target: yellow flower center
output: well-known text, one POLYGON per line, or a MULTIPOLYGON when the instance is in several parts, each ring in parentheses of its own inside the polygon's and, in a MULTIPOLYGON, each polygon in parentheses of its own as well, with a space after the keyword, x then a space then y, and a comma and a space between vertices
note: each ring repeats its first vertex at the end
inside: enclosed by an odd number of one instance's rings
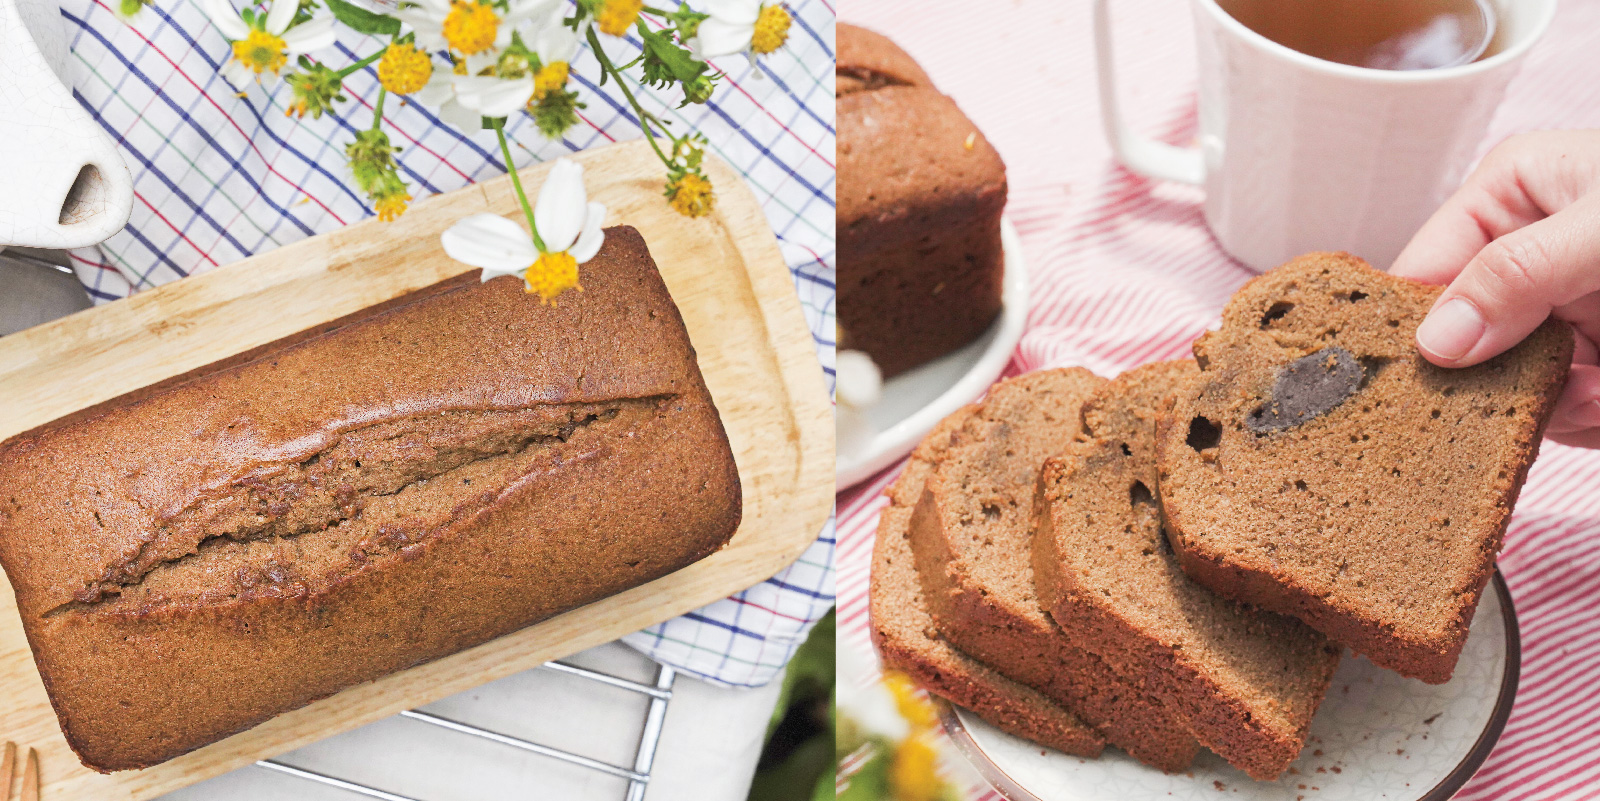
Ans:
POLYGON ((388 46, 378 64, 378 77, 383 87, 389 91, 398 94, 410 94, 420 90, 425 86, 432 74, 433 68, 430 58, 426 53, 413 45, 396 43, 388 46))
POLYGON ((556 61, 543 66, 534 77, 534 101, 541 100, 553 91, 559 91, 565 86, 568 79, 569 69, 568 63, 564 61, 556 61))
POLYGON ((767 54, 773 52, 784 44, 787 38, 792 19, 788 12, 781 6, 776 4, 763 7, 757 20, 751 42, 751 52, 758 54, 767 54))
POLYGON ((403 215, 412 196, 404 191, 377 199, 373 205, 379 219, 386 222, 390 222, 403 215))
POLYGON ((711 183, 700 175, 692 173, 686 173, 671 186, 670 205, 682 215, 693 218, 701 217, 710 213, 714 204, 715 197, 711 183))
POLYGON ((500 18, 489 4, 454 0, 442 26, 442 33, 450 48, 464 55, 471 55, 491 49, 496 39, 500 18))
POLYGON ((637 19, 644 5, 643 0, 606 0, 596 18, 596 23, 602 32, 612 36, 622 37, 637 19))
POLYGON ((552 303, 557 296, 568 289, 581 288, 578 283, 578 265, 576 259, 566 251, 542 253, 525 274, 526 292, 539 294, 542 302, 552 303))
POLYGON ((232 43, 234 57, 258 74, 265 72, 271 72, 275 74, 287 64, 286 44, 282 38, 262 30, 252 29, 246 38, 232 43))

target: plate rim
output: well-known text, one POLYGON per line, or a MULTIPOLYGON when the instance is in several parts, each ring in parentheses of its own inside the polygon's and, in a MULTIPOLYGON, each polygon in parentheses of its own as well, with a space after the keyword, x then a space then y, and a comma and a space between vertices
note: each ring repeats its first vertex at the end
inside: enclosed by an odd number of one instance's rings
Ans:
MULTIPOLYGON (((1473 745, 1451 771, 1430 789, 1415 797, 1412 801, 1447 801, 1475 775, 1500 739, 1513 707, 1520 682, 1521 656, 1520 629, 1511 592, 1497 564, 1490 580, 1500 604, 1506 639, 1506 661, 1495 706, 1486 725, 1473 745)), ((936 705, 944 733, 993 790, 1008 801, 1046 801, 1025 788, 987 755, 958 716, 955 706, 941 698, 930 696, 936 705)))
POLYGON ((836 491, 843 491, 871 478, 913 450, 918 442, 942 419, 983 394, 994 383, 1009 364, 1025 331, 1029 310, 1029 275, 1019 233, 1009 217, 1001 218, 1001 234, 1004 259, 1003 304, 999 315, 980 337, 992 330, 996 332, 994 341, 982 352, 977 363, 936 397, 892 426, 876 433, 864 454, 850 461, 837 460, 835 468, 836 491))

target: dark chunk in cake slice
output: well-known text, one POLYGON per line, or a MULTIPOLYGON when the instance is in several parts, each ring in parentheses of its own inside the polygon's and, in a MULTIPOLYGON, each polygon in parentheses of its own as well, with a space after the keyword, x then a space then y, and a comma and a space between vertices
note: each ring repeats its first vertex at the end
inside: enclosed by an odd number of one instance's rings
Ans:
POLYGON ((1151 365, 1128 372, 1095 394, 1084 410, 1087 437, 1044 465, 1035 502, 1034 575, 1041 602, 1062 627, 1132 681, 1142 684, 1185 718, 1190 732, 1222 757, 1257 779, 1274 780, 1297 756, 1339 660, 1340 648, 1299 621, 1222 598, 1184 575, 1162 532, 1155 455, 1156 418, 1169 406, 1175 391, 1198 372, 1192 360, 1151 365))
POLYGON ((1078 643, 1079 633, 1061 631, 1045 612, 1035 595, 1031 563, 1032 502, 1041 465, 1080 434, 1083 401, 1105 381, 1080 368, 1035 372, 997 384, 978 408, 950 433, 950 445, 931 459, 936 462, 912 516, 909 532, 916 568, 939 631, 957 648, 991 666, 1010 679, 1032 687, 1089 723, 1109 742, 1147 764, 1173 772, 1187 767, 1199 747, 1177 715, 1078 643))
POLYGON ((1100 754, 1104 740, 1078 718, 1033 689, 1005 678, 992 668, 955 649, 937 633, 916 574, 908 534, 911 514, 935 459, 948 446, 951 431, 959 428, 973 408, 969 407, 950 416, 923 440, 900 476, 887 492, 891 504, 881 514, 874 552, 870 588, 871 635, 886 668, 901 670, 931 693, 970 710, 1005 731, 1070 754, 1092 757, 1100 754))
POLYGON ((1230 300, 1220 329, 1202 337, 1194 348, 1203 372, 1179 397, 1159 444, 1162 503, 1173 545, 1187 574, 1221 594, 1294 616, 1388 668, 1435 684, 1450 679, 1515 501, 1568 371, 1574 341, 1565 323, 1548 321, 1510 352, 1470 369, 1439 368, 1419 357, 1414 333, 1441 289, 1389 276, 1346 254, 1305 255, 1250 282, 1230 300))

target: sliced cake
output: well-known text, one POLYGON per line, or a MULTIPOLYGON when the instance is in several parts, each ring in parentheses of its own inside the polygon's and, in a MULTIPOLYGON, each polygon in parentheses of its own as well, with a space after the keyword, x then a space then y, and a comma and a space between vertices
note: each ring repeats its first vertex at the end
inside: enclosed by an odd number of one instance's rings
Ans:
POLYGON ((874 552, 870 588, 871 635, 885 666, 904 672, 931 693, 970 710, 1007 732, 1070 754, 1093 757, 1101 752, 1104 740, 1076 716, 1027 686, 1011 681, 989 667, 955 649, 936 632, 915 571, 908 534, 910 518, 936 456, 948 446, 951 431, 959 428, 972 406, 949 417, 925 438, 887 494, 891 504, 881 514, 874 552))
POLYGON ((1045 463, 1035 499, 1034 576, 1041 602, 1063 629, 1079 635, 1078 641, 1182 715, 1193 735, 1233 765, 1260 780, 1274 780, 1302 751, 1311 721, 1339 661, 1340 648, 1299 621, 1227 600, 1184 575, 1162 531, 1155 454, 1156 419, 1168 408, 1176 391, 1199 372, 1193 360, 1152 364, 1124 374, 1095 393, 1084 409, 1085 439, 1045 463))
POLYGON ((1548 321, 1514 349, 1479 366, 1461 369, 1438 368, 1418 356, 1415 331, 1441 290, 1381 273, 1346 253, 1306 255, 1251 281, 1230 300, 1220 328, 1194 345, 1202 375, 1181 392, 1159 439, 1160 492, 1171 542, 1187 575, 1219 593, 1301 619, 1380 665, 1434 684, 1450 679, 1517 496, 1570 365, 1574 339, 1565 323, 1548 321))
POLYGON ((1173 772, 1187 767, 1199 747, 1180 720, 1141 688, 1121 677, 1108 663, 1078 645, 1079 634, 1062 632, 1040 606, 1034 592, 1030 549, 1032 502, 1041 465, 1080 435, 1083 402, 1105 382, 1083 369, 1035 372, 996 384, 981 404, 950 432, 948 446, 926 456, 932 467, 910 520, 910 537, 916 568, 939 632, 958 649, 995 668, 1001 675, 1034 688, 1080 717, 1108 741, 1149 765, 1173 772))

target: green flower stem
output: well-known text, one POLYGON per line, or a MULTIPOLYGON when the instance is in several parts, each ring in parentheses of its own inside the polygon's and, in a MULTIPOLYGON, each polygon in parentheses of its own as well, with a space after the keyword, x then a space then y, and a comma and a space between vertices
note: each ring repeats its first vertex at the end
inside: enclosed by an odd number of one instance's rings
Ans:
POLYGON ((504 130, 504 119, 496 119, 491 124, 497 134, 503 157, 517 197, 529 225, 532 238, 537 250, 541 253, 546 252, 546 247, 539 234, 532 209, 519 178, 504 130))
POLYGON ((387 93, 387 89, 380 86, 380 90, 374 105, 373 116, 372 130, 376 131, 380 128, 383 117, 383 109, 387 93))
POLYGON ((587 33, 587 39, 604 72, 611 74, 638 118, 646 138, 661 161, 670 169, 675 167, 674 162, 665 155, 656 141, 655 135, 649 123, 655 118, 645 111, 627 85, 622 75, 612 63, 602 47, 594 28, 592 26, 587 33))
POLYGON ((385 51, 384 49, 380 49, 379 51, 359 61, 340 70, 336 74, 342 80, 371 64, 381 59, 385 51))

